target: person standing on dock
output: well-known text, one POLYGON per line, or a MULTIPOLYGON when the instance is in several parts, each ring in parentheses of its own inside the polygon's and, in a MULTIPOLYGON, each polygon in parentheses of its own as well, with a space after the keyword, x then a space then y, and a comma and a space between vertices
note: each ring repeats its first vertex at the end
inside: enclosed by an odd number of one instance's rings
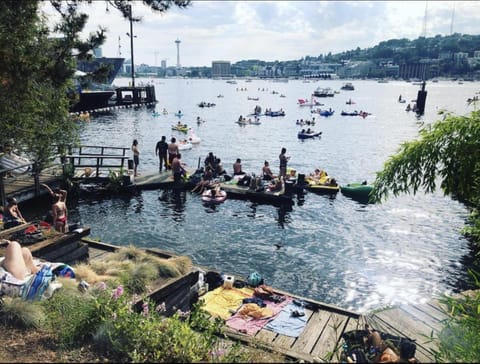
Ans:
POLYGON ((163 166, 164 164, 165 166, 165 170, 169 169, 168 168, 167 157, 168 145, 166 142, 166 137, 162 135, 161 141, 157 142, 155 152, 157 156, 158 154, 159 160, 159 172, 162 172, 163 166))
POLYGON ((45 187, 50 194, 53 198, 53 202, 51 212, 53 220, 53 225, 58 232, 66 233, 69 231, 68 227, 68 223, 67 219, 68 215, 66 203, 67 191, 62 189, 58 189, 54 191, 46 184, 40 184, 45 187))
POLYGON ((175 185, 181 182, 181 178, 186 174, 186 171, 184 167, 185 165, 186 164, 181 161, 181 155, 179 152, 174 158, 171 165, 175 185))
POLYGON ((168 169, 171 169, 172 167, 173 160, 178 154, 179 156, 179 149, 177 144, 176 143, 176 138, 174 137, 171 138, 171 143, 168 144, 168 160, 169 164, 168 165, 168 169))
POLYGON ((280 167, 280 171, 279 176, 284 177, 282 178, 286 179, 287 165, 287 163, 290 158, 289 156, 286 156, 286 151, 287 151, 285 147, 284 146, 281 150, 281 154, 279 155, 280 167))
POLYGON ((138 145, 138 141, 135 139, 134 139, 132 144, 132 148, 134 163, 134 175, 135 177, 138 175, 137 168, 138 170, 139 160, 139 154, 140 154, 138 145))

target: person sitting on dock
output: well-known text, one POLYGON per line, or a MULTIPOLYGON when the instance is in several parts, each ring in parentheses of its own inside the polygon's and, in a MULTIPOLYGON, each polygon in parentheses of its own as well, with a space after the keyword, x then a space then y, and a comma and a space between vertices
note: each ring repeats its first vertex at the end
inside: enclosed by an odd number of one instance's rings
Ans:
POLYGON ((269 166, 269 162, 267 161, 265 161, 262 170, 262 176, 263 180, 265 180, 269 181, 274 179, 275 177, 269 166))
POLYGON ((13 197, 9 197, 7 200, 7 204, 4 209, 3 216, 3 221, 4 229, 8 229, 22 224, 26 223, 26 221, 23 217, 18 207, 17 200, 13 197))
POLYGON ((220 158, 216 158, 215 160, 214 167, 215 167, 214 174, 215 178, 216 177, 228 174, 224 168, 220 158))
POLYGON ((214 172, 215 168, 215 164, 216 158, 213 152, 209 152, 209 153, 205 159, 204 163, 205 167, 210 167, 214 172))
POLYGON ((242 169, 241 159, 239 158, 237 158, 235 163, 233 165, 233 175, 244 175, 245 173, 242 169))
POLYGON ((208 187, 211 183, 213 178, 213 171, 211 167, 207 166, 204 173, 203 174, 201 179, 191 191, 192 192, 194 192, 203 193, 204 189, 208 187))

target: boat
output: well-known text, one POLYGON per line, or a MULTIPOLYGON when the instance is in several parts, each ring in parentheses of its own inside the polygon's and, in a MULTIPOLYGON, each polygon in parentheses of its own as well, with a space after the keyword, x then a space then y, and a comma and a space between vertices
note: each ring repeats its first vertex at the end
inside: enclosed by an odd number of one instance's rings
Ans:
POLYGON ((74 79, 79 95, 79 100, 69 108, 69 112, 79 112, 83 111, 101 109, 109 107, 112 99, 116 95, 116 91, 112 85, 113 81, 122 67, 125 58, 100 57, 89 60, 77 60, 77 70, 75 73, 74 79), (82 78, 88 74, 93 73, 100 69, 102 67, 108 67, 109 69, 105 82, 101 84, 91 82, 87 85, 82 85, 82 78))
POLYGON ((198 104, 198 106, 202 108, 207 107, 213 107, 217 105, 215 103, 205 102, 203 101, 198 104))
POLYGON ((351 91, 355 89, 352 83, 348 82, 344 84, 343 84, 341 88, 341 90, 347 90, 351 91))
POLYGON ((281 109, 277 111, 270 111, 272 110, 265 111, 265 115, 267 116, 276 117, 281 116, 285 116, 285 111, 281 109))
POLYGON ((311 138, 320 137, 322 133, 320 130, 320 132, 316 132, 312 131, 308 132, 303 130, 299 132, 298 131, 297 137, 300 139, 307 139, 311 138))
POLYGON ((298 105, 301 106, 306 106, 310 107, 317 106, 324 106, 324 104, 319 102, 320 101, 314 100, 313 99, 310 103, 307 99, 298 99, 298 105))
POLYGON ((227 197, 227 192, 223 190, 218 190, 214 188, 210 189, 206 189, 204 192, 203 190, 202 196, 201 198, 203 202, 210 203, 221 203, 225 201, 227 197))
POLYGON ((340 187, 334 178, 332 178, 324 172, 319 179, 315 179, 310 176, 306 176, 305 179, 306 184, 305 189, 309 191, 321 194, 335 194, 340 191, 340 187))
POLYGON ((248 100, 259 101, 259 97, 247 97, 248 100))
POLYGON ((356 103, 350 99, 351 100, 346 101, 347 106, 348 105, 352 105, 356 103))
POLYGON ((369 197, 370 193, 373 189, 373 185, 367 184, 365 180, 364 182, 356 182, 350 183, 346 185, 343 185, 339 188, 343 195, 344 195, 360 202, 369 203, 369 197))
POLYGON ((176 125, 172 125, 172 130, 181 131, 179 132, 187 133, 189 129, 187 125, 185 124, 178 125, 178 124, 176 125))
POLYGON ((358 111, 351 112, 347 112, 342 110, 341 115, 344 116, 359 116, 359 115, 358 111))
POLYGON ((334 110, 321 110, 318 112, 320 116, 323 116, 328 117, 333 115, 334 114, 334 110))
POLYGON ((178 112, 177 113, 176 111, 175 116, 180 117, 182 117, 184 114, 180 111, 178 112))
POLYGON ((330 87, 323 88, 319 87, 313 91, 313 96, 318 97, 333 97, 335 93, 334 92, 330 87))

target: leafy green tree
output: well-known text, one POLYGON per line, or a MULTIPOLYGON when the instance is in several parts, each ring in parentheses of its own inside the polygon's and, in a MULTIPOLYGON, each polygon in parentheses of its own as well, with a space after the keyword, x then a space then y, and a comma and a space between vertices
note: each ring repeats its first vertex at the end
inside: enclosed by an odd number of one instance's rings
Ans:
MULTIPOLYGON (((77 59, 87 59, 93 49, 103 44, 106 38, 106 29, 100 28, 83 41, 80 36, 89 16, 79 11, 79 4, 92 2, 88 0, 65 1, 51 0, 50 3, 60 16, 60 20, 50 32, 45 18, 41 15, 40 8, 43 2, 36 0, 7 0, 0 2, 0 89, 0 115, 2 115, 2 132, 0 136, 0 146, 13 139, 15 148, 24 153, 37 163, 39 169, 43 168, 58 151, 58 147, 76 142, 77 132, 76 126, 67 116, 74 88, 73 80, 77 59)), ((143 4, 158 12, 165 12, 172 6, 185 7, 190 4, 190 0, 143 0, 143 4)), ((125 18, 140 21, 132 16, 130 2, 125 0, 106 1, 120 11, 125 18)))
POLYGON ((445 195, 449 195, 473 208, 478 208, 480 180, 480 111, 474 111, 468 116, 458 116, 446 113, 445 118, 420 130, 418 140, 406 142, 401 145, 400 150, 385 163, 383 170, 377 173, 374 189, 372 193, 375 202, 387 197, 390 192, 395 196, 409 192, 415 194, 420 191, 430 193, 436 190, 438 184, 445 195))

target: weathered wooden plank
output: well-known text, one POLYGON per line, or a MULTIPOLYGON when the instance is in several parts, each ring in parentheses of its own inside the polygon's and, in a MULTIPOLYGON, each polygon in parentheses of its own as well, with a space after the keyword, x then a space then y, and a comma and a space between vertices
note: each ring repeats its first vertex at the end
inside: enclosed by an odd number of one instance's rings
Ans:
MULTIPOLYGON (((432 332, 432 328, 426 325, 425 322, 422 322, 414 318, 406 312, 398 308, 391 308, 391 309, 375 313, 377 317, 389 323, 397 328, 402 334, 402 336, 405 336, 411 339, 416 339, 417 343, 423 344, 428 340, 425 338, 430 336, 432 332)), ((428 348, 428 343, 424 345, 428 348)))
POLYGON ((309 354, 313 348, 328 322, 330 318, 331 313, 327 311, 320 310, 313 313, 309 320, 305 329, 300 335, 297 339, 292 348, 295 351, 301 351, 309 354))
MULTIPOLYGON (((273 344, 277 347, 287 350, 291 350, 293 345, 297 340, 299 338, 283 335, 278 335, 274 340, 273 344)), ((304 330, 302 331, 305 331, 309 321, 313 314, 313 311, 306 309, 305 310, 305 316, 307 320, 307 324, 304 330)))
POLYGON ((337 350, 336 346, 339 341, 340 337, 343 332, 348 320, 348 316, 335 313, 332 314, 328 322, 318 340, 311 353, 312 356, 318 358, 323 361, 331 361, 334 354, 337 350))
MULTIPOLYGON (((375 314, 365 316, 368 324, 369 324, 371 329, 375 329, 381 331, 394 335, 404 337, 409 337, 403 333, 389 323, 386 322, 379 317, 375 314)), ((432 352, 424 347, 423 345, 416 341, 417 350, 416 351, 416 357, 421 363, 426 362, 433 362, 434 358, 432 352)), ((415 340, 415 337, 410 337, 410 339, 415 340)))
POLYGON ((255 336, 255 338, 263 343, 270 345, 268 346, 274 347, 273 342, 276 337, 278 334, 270 330, 268 330, 264 328, 262 328, 255 336))
POLYGON ((440 317, 440 313, 435 317, 421 309, 426 305, 401 305, 399 308, 404 311, 408 314, 413 318, 420 321, 429 327, 433 330, 437 332, 441 331, 443 326, 442 321, 448 317, 445 314, 440 317))
POLYGON ((446 318, 447 320, 448 316, 446 312, 441 310, 440 307, 435 307, 428 303, 424 303, 422 304, 414 305, 415 308, 427 314, 436 320, 434 321, 443 322, 446 318))

